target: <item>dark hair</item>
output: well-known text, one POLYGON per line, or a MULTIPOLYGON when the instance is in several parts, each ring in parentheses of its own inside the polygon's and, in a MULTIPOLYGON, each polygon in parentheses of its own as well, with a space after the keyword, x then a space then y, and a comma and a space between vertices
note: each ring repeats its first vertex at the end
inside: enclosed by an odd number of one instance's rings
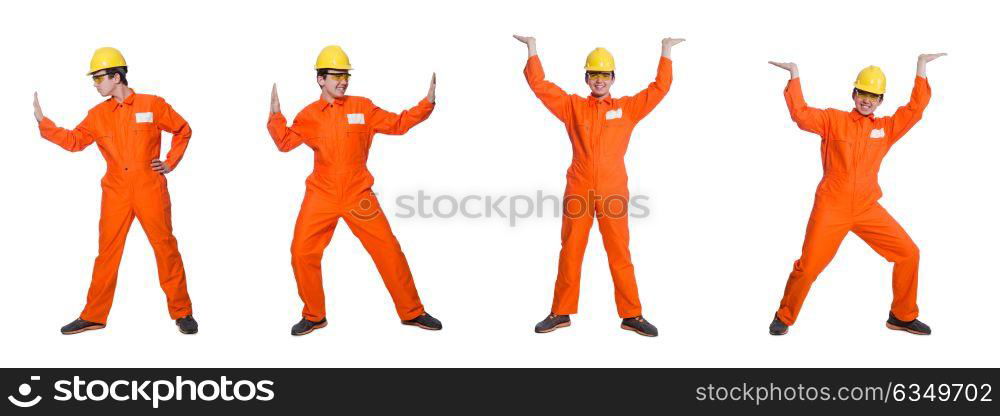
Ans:
POLYGON ((127 70, 127 66, 122 66, 120 67, 114 67, 105 69, 105 75, 109 76, 109 78, 113 78, 115 74, 119 75, 121 83, 127 86, 128 82, 126 76, 127 70))
MULTIPOLYGON (((859 94, 862 91, 857 88, 854 88, 854 90, 852 94, 853 95, 859 94)), ((883 99, 884 94, 877 94, 879 101, 881 102, 883 99)))

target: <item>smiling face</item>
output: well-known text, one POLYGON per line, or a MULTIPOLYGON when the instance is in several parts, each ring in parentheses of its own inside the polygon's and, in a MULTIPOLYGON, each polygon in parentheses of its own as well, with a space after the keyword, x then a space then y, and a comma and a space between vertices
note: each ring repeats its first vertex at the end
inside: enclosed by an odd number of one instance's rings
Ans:
POLYGON ((875 112, 875 111, 882 102, 882 95, 872 93, 855 89, 852 95, 855 105, 856 110, 861 114, 867 116, 875 112))
POLYGON ((336 99, 345 97, 349 83, 350 75, 346 70, 329 69, 324 71, 326 71, 326 75, 317 75, 317 81, 324 94, 336 99))
POLYGON ((602 98, 610 94, 610 87, 614 84, 615 78, 613 72, 604 72, 588 71, 585 75, 585 80, 592 92, 592 96, 596 98, 602 98))

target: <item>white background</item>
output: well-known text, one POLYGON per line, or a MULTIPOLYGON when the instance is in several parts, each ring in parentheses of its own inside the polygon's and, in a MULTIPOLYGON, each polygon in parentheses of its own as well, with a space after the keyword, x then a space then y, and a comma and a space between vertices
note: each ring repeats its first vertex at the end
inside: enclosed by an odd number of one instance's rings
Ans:
POLYGON ((739 366, 998 366, 996 314, 998 206, 995 161, 1000 145, 993 124, 998 94, 995 11, 978 9, 980 3, 903 2, 508 2, 483 5, 478 2, 19 2, 0 16, 5 90, 0 99, 4 146, 0 154, 0 316, 4 316, 0 366, 267 366, 739 366), (674 51, 675 82, 665 101, 635 129, 627 159, 632 193, 649 195, 650 217, 632 221, 632 251, 646 318, 659 326, 661 337, 649 339, 619 329, 605 254, 595 225, 585 261, 580 311, 570 328, 538 336, 531 329, 549 311, 559 249, 560 221, 551 215, 510 226, 502 219, 391 219, 429 312, 444 321, 445 330, 435 333, 400 325, 374 265, 343 223, 323 259, 330 326, 304 338, 287 335, 301 312, 289 261, 292 230, 313 158, 307 146, 284 155, 276 150, 265 128, 271 82, 277 82, 287 118, 318 97, 312 63, 326 44, 342 44, 357 69, 348 93, 370 97, 383 108, 398 112, 424 97, 432 71, 438 72, 438 106, 430 119, 402 137, 376 136, 369 163, 385 208, 392 215, 398 195, 501 195, 547 193, 561 195, 571 151, 563 126, 531 95, 522 75, 526 52, 510 34, 535 35, 548 78, 573 93, 586 94, 581 69, 586 53, 598 45, 612 50, 618 63, 616 96, 632 94, 651 81, 664 36, 687 37, 674 51), (928 65, 933 97, 922 121, 892 150, 882 166, 883 203, 922 249, 919 306, 934 335, 921 338, 885 329, 892 266, 852 234, 816 284, 788 337, 770 337, 766 331, 793 262, 798 257, 820 170, 819 137, 796 129, 781 97, 788 73, 765 64, 770 59, 799 62, 806 99, 812 106, 850 109, 851 81, 865 65, 880 65, 888 76, 888 93, 879 115, 889 114, 909 98, 917 54, 941 51, 951 54, 928 65), (169 175, 174 224, 201 333, 182 337, 169 320, 148 241, 137 223, 131 228, 108 329, 69 337, 57 332, 82 310, 96 251, 101 177, 106 166, 95 146, 72 154, 40 138, 31 110, 31 93, 38 90, 46 116, 71 129, 101 100, 84 74, 94 48, 113 45, 125 53, 134 90, 163 96, 192 124, 194 135, 183 162, 169 175))

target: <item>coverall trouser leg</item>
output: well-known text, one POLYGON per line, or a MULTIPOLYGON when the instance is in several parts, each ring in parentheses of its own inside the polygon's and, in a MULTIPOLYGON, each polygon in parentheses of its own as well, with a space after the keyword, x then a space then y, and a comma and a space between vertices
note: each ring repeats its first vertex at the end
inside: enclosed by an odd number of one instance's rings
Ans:
POLYGON ((357 203, 344 217, 344 220, 371 257, 393 301, 397 313, 401 320, 411 320, 425 312, 419 296, 408 263, 398 241, 392 232, 389 223, 374 194, 371 194, 357 203))
POLYGON ((325 296, 322 279, 321 264, 324 251, 331 241, 339 216, 335 205, 306 193, 295 227, 291 250, 292 266, 296 281, 299 295, 304 304, 302 315, 305 319, 315 322, 320 321, 326 317, 325 304, 325 296))
POLYGON ((641 315, 641 308, 636 281, 628 247, 629 239, 627 210, 619 208, 605 210, 604 205, 612 206, 581 195, 567 193, 564 198, 564 204, 562 224, 562 248, 559 261, 559 269, 556 281, 552 312, 561 315, 576 314, 578 308, 582 263, 591 228, 596 214, 608 259, 615 288, 615 298, 619 317, 626 318, 641 315))
POLYGON ((117 191, 106 188, 102 196, 99 242, 99 253, 95 261, 92 280, 87 299, 87 304, 80 316, 84 320, 99 323, 106 323, 112 304, 116 286, 119 267, 128 233, 133 220, 138 217, 154 251, 160 283, 167 299, 168 309, 171 319, 177 319, 192 314, 192 305, 187 291, 185 272, 171 227, 169 194, 159 186, 150 189, 140 188, 133 200, 117 191))
POLYGON ((914 320, 917 315, 916 298, 919 252, 916 246, 898 223, 880 205, 876 204, 871 208, 851 218, 815 208, 808 223, 802 255, 795 263, 786 285, 784 295, 777 313, 777 318, 787 325, 794 324, 812 284, 832 259, 848 231, 854 232, 887 260, 894 263, 893 280, 894 297, 891 311, 900 320, 914 320))
POLYGON ((80 315, 81 319, 92 322, 105 324, 111 309, 117 281, 119 268, 128 232, 135 216, 133 209, 126 195, 119 194, 114 190, 105 189, 102 194, 101 213, 99 225, 99 240, 98 255, 95 259, 90 287, 88 291, 86 304, 80 315))
POLYGON ((562 246, 559 257, 558 272, 555 285, 552 313, 560 315, 576 314, 578 309, 582 264, 593 221, 594 210, 592 201, 584 197, 567 193, 564 197, 563 204, 562 227, 561 236, 562 246))
POLYGON ((408 264, 397 240, 392 233, 387 220, 373 194, 343 208, 319 198, 313 198, 307 194, 298 218, 292 245, 292 264, 300 296, 304 302, 303 317, 314 322, 321 320, 326 317, 324 292, 322 280, 321 263, 324 250, 330 243, 337 221, 342 217, 371 256, 395 305, 397 313, 402 320, 414 319, 424 312, 408 264))
POLYGON ((896 318, 905 321, 916 319, 919 313, 916 300, 917 296, 919 257, 919 249, 904 230, 881 205, 876 205, 858 217, 852 231, 862 239, 880 255, 890 262, 894 263, 892 279, 893 298, 890 310, 896 318))
MULTIPOLYGON (((169 195, 165 187, 150 186, 137 189, 134 211, 152 247, 156 261, 159 280, 161 288, 166 296, 168 311, 171 319, 175 320, 185 316, 192 315, 192 305, 187 288, 186 275, 177 241, 172 231, 171 206, 169 195)), ((155 179, 165 181, 161 176, 155 179)))
POLYGON ((639 316, 642 312, 635 275, 629 248, 629 242, 630 238, 628 224, 627 202, 618 207, 613 200, 606 204, 598 205, 598 223, 607 256, 614 285, 616 306, 620 318, 627 318, 639 316))

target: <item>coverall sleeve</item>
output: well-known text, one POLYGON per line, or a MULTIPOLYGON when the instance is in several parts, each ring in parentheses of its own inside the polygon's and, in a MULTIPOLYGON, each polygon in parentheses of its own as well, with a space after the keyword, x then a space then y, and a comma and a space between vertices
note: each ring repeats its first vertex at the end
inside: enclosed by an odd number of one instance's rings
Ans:
POLYGON ((427 119, 435 107, 435 104, 430 102, 425 98, 416 105, 398 114, 386 111, 372 104, 368 114, 373 130, 378 133, 393 135, 400 135, 404 134, 411 128, 427 119))
POLYGON ((639 121, 651 112, 666 95, 670 88, 672 81, 672 61, 668 58, 661 56, 659 62, 655 80, 645 89, 633 96, 627 99, 626 110, 635 121, 639 121))
POLYGON ((899 107, 895 113, 890 117, 891 125, 889 135, 890 143, 894 143, 904 136, 922 117, 922 113, 929 103, 931 95, 931 90, 927 79, 924 77, 917 76, 915 81, 910 100, 906 105, 899 107))
POLYGON ((166 156, 165 164, 172 170, 176 169, 185 152, 192 134, 192 130, 184 118, 179 115, 166 101, 160 98, 156 103, 154 118, 159 129, 170 133, 173 135, 171 143, 171 147, 166 156))
POLYGON ((789 81, 784 93, 787 105, 792 119, 801 129, 824 136, 828 128, 830 121, 827 111, 809 107, 806 103, 802 93, 800 79, 796 78, 789 81))
POLYGON ((306 116, 304 115, 305 109, 296 116, 291 127, 287 127, 287 122, 282 113, 271 113, 268 120, 267 127, 272 139, 280 152, 287 152, 296 148, 304 142, 303 127, 303 121, 306 116))
POLYGON ((565 122, 569 113, 570 97, 565 91, 553 83, 545 80, 545 75, 538 55, 534 55, 529 58, 524 69, 524 73, 530 88, 550 112, 560 120, 565 122))
POLYGON ((98 134, 96 127, 96 120, 92 110, 83 121, 71 131, 57 126, 53 121, 46 117, 39 123, 39 127, 40 133, 43 138, 52 142, 71 152, 76 152, 81 151, 94 142, 98 134))

